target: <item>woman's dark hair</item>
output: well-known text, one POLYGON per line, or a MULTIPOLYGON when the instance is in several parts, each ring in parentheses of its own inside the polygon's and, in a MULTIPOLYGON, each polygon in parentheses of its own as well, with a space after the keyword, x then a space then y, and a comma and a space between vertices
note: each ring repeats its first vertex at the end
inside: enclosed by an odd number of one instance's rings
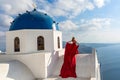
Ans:
POLYGON ((75 41, 75 37, 72 37, 72 41, 75 41))

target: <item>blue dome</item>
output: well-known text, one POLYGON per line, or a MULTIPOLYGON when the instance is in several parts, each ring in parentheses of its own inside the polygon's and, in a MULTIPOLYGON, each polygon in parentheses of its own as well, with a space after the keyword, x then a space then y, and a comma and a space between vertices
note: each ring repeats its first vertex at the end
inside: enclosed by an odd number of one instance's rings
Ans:
MULTIPOLYGON (((19 14, 19 15, 11 24, 9 31, 15 30, 28 29, 53 29, 53 27, 52 26, 55 21, 53 21, 51 17, 44 13, 39 12, 35 10, 28 12, 27 10, 26 13, 22 14, 19 14)), ((56 24, 56 30, 58 30, 58 26, 56 24)))

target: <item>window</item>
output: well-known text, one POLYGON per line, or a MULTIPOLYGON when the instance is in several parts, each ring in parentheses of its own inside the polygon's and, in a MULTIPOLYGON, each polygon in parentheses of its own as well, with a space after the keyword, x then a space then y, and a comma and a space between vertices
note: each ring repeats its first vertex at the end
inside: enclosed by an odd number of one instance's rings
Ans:
POLYGON ((44 50, 44 40, 43 36, 39 36, 37 39, 37 50, 44 50))
POLYGON ((17 36, 14 40, 14 50, 15 52, 19 52, 20 50, 20 41, 18 37, 17 36))
POLYGON ((57 41, 58 43, 58 48, 60 48, 60 39, 59 36, 57 40, 59 41, 57 41))

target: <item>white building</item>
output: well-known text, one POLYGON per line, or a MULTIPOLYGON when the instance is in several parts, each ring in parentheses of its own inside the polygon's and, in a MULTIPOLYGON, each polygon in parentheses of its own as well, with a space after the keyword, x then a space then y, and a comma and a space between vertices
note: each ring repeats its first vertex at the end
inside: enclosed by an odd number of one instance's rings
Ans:
MULTIPOLYGON (((51 17, 44 13, 38 12, 38 11, 34 9, 33 11, 25 11, 27 12, 23 14, 19 14, 19 15, 11 24, 10 28, 8 32, 6 32, 6 54, 0 54, 0 80, 65 80, 58 76, 60 72, 61 67, 63 62, 64 49, 62 47, 62 33, 63 32, 59 31, 57 24, 56 26, 55 20, 54 22, 51 17)), ((100 68, 97 59, 95 50, 94 49, 92 54, 80 54, 76 55, 77 62, 76 63, 76 69, 77 77, 79 78, 66 78, 69 80, 100 80, 100 68)))

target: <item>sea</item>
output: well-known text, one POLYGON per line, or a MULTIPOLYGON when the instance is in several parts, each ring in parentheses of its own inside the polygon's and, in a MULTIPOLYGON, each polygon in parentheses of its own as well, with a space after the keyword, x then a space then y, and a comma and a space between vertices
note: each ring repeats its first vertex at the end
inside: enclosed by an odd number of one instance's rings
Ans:
POLYGON ((97 44, 93 43, 95 44, 91 43, 93 44, 83 44, 89 47, 96 48, 98 60, 100 64, 101 78, 101 80, 120 80, 120 44, 119 43, 115 44, 106 44, 105 43, 103 44, 104 43, 100 44, 95 43, 97 44))
POLYGON ((120 45, 112 45, 110 46, 97 48, 97 50, 98 54, 97 52, 99 60, 101 64, 101 76, 102 80, 120 80, 120 45))

